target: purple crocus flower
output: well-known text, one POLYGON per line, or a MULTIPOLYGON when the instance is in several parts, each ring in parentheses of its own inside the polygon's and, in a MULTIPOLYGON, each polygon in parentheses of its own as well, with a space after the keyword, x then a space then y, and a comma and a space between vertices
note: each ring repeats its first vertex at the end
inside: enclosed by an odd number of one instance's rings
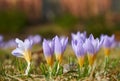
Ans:
POLYGON ((89 65, 92 66, 94 62, 96 55, 96 54, 99 50, 101 46, 101 43, 98 38, 94 39, 93 35, 91 34, 87 40, 86 38, 86 40, 83 47, 84 47, 88 54, 88 57, 89 65))
POLYGON ((3 47, 6 49, 9 48, 14 48, 18 45, 17 44, 14 39, 12 39, 7 42, 5 42, 3 47))
POLYGON ((86 53, 86 51, 83 46, 85 44, 79 40, 76 42, 73 40, 72 41, 71 44, 72 42, 72 47, 77 57, 79 65, 81 66, 79 67, 82 67, 84 63, 84 57, 86 53))
POLYGON ((115 45, 115 36, 113 34, 111 37, 106 35, 101 35, 101 38, 100 38, 102 42, 102 46, 104 49, 105 54, 107 57, 110 53, 110 49, 114 47, 115 45))
POLYGON ((74 33, 71 34, 72 38, 72 40, 77 41, 78 40, 85 41, 86 37, 86 32, 80 33, 81 32, 77 32, 77 34, 72 34, 74 33))
POLYGON ((39 44, 40 43, 42 38, 41 37, 40 35, 31 36, 33 35, 30 36, 27 38, 33 41, 33 44, 39 44))
POLYGON ((56 36, 54 38, 55 45, 54 46, 54 50, 56 57, 56 58, 59 62, 60 63, 61 63, 64 51, 65 51, 68 41, 68 38, 62 37, 58 38, 60 37, 56 36))
POLYGON ((53 65, 53 61, 54 47, 54 40, 48 40, 44 39, 43 42, 43 50, 45 58, 49 66, 52 66, 53 65))
POLYGON ((32 41, 28 40, 30 39, 25 39, 24 42, 17 38, 16 38, 15 42, 17 43, 17 48, 14 50, 12 52, 13 55, 19 57, 23 57, 27 60, 26 61, 30 62, 31 58, 31 52, 30 51, 32 47, 32 41))
POLYGON ((110 36, 106 35, 101 35, 100 39, 101 39, 102 42, 103 40, 102 46, 105 48, 112 48, 114 46, 115 40, 115 36, 114 35, 110 36))
POLYGON ((27 62, 28 64, 27 68, 25 72, 25 76, 26 74, 27 76, 30 69, 31 53, 32 43, 32 41, 28 39, 23 40, 25 41, 24 42, 21 40, 17 38, 16 38, 15 42, 17 43, 17 48, 16 49, 12 51, 12 54, 15 56, 24 58, 27 62))
POLYGON ((83 45, 85 44, 80 41, 77 41, 77 44, 76 42, 72 40, 72 47, 77 57, 81 57, 84 56, 85 52, 86 53, 84 48, 83 45))
POLYGON ((99 50, 101 46, 102 43, 100 42, 98 38, 94 39, 93 35, 91 34, 88 39, 86 39, 84 46, 85 50, 86 48, 87 53, 92 54, 96 54, 99 50))

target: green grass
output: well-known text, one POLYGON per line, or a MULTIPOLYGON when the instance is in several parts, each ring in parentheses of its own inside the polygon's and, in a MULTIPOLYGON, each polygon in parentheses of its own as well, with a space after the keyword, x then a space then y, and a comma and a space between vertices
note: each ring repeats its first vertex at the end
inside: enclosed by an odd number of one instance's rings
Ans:
MULTIPOLYGON (((96 61, 95 63, 96 67, 88 76, 87 72, 88 70, 88 66, 87 57, 86 59, 82 73, 83 74, 79 76, 78 71, 79 71, 78 67, 77 60, 70 46, 68 46, 67 49, 64 54, 63 59, 62 65, 64 70, 67 69, 62 74, 55 76, 53 76, 53 79, 58 81, 58 80, 62 81, 61 80, 67 81, 70 80, 74 81, 81 80, 87 80, 94 81, 92 80, 98 81, 100 80, 105 81, 103 80, 112 81, 119 81, 120 79, 120 68, 119 70, 120 64, 120 54, 119 48, 112 49, 109 59, 109 63, 107 67, 107 70, 104 70, 104 54, 102 50, 102 48, 99 52, 97 56, 96 61), (69 67, 66 67, 67 66, 69 67)), ((33 81, 39 81, 43 80, 44 81, 46 80, 44 74, 43 76, 40 66, 42 62, 45 66, 46 64, 45 59, 43 55, 43 53, 35 53, 34 51, 38 51, 42 48, 37 46, 36 49, 32 50, 32 52, 34 52, 32 58, 32 63, 31 67, 30 74, 29 76, 25 76, 23 75, 27 65, 25 60, 22 58, 18 58, 14 56, 13 57, 11 53, 9 53, 13 50, 0 50, 0 81, 9 81, 7 80, 18 81, 26 80, 33 81)))

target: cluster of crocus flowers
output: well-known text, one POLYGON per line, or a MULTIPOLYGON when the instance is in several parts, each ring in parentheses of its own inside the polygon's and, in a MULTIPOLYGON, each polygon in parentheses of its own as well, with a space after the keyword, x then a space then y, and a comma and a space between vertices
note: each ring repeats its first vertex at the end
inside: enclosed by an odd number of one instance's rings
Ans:
MULTIPOLYGON (((79 68, 82 68, 84 64, 85 59, 85 55, 87 55, 90 68, 94 65, 94 62, 96 58, 96 54, 97 54, 101 47, 101 46, 103 47, 105 52, 105 56, 109 57, 110 49, 114 46, 115 38, 113 34, 111 37, 110 37, 106 35, 101 35, 101 36, 100 40, 99 38, 93 38, 95 37, 91 34, 87 39, 86 32, 81 33, 79 32, 75 33, 77 34, 72 33, 71 35, 72 37, 71 44, 74 52, 77 58, 79 66, 81 67, 79 68)), ((49 65, 52 72, 52 67, 54 63, 54 53, 55 55, 57 63, 58 61, 58 66, 56 67, 58 67, 57 71, 59 70, 59 66, 61 63, 63 59, 63 56, 64 52, 66 49, 68 41, 68 37, 63 37, 55 36, 52 40, 48 40, 44 39, 42 44, 44 56, 45 56, 45 59, 48 65, 48 67, 49 65)), ((10 45, 8 44, 12 45, 15 44, 17 46, 16 49, 15 48, 12 52, 12 54, 15 56, 24 58, 27 62, 28 64, 27 68, 25 72, 25 75, 28 75, 30 69, 31 57, 31 49, 33 44, 37 44, 40 43, 41 39, 42 38, 38 35, 34 36, 27 37, 29 38, 23 41, 17 38, 16 38, 15 42, 14 40, 9 41, 11 42, 7 44, 10 45)), ((0 36, 0 43, 3 39, 2 36, 1 38, 0 36)))
POLYGON ((4 38, 1 34, 0 37, 0 48, 3 49, 10 49, 8 48, 12 49, 16 47, 17 46, 15 40, 13 39, 7 40, 9 41, 4 41, 4 38))
POLYGON ((52 67, 54 59, 53 60, 54 48, 54 40, 48 40, 44 39, 43 42, 43 52, 48 65, 51 67, 52 67))
POLYGON ((56 60, 56 64, 58 61, 56 73, 57 74, 59 70, 59 66, 62 61, 64 51, 65 51, 68 41, 68 38, 62 37, 58 38, 60 37, 56 36, 51 40, 48 40, 44 39, 43 42, 43 52, 48 65, 50 66, 49 71, 50 69, 49 73, 51 78, 52 67, 54 63, 54 59, 53 56, 55 53, 56 60))
POLYGON ((28 39, 25 39, 24 42, 21 40, 17 38, 16 38, 15 42, 17 43, 17 48, 11 52, 13 53, 12 54, 15 56, 24 58, 27 62, 28 64, 27 68, 25 72, 25 75, 28 75, 30 69, 31 55, 32 41, 28 39))
POLYGON ((53 56, 55 53, 56 59, 59 63, 61 63, 63 56, 63 54, 66 48, 68 42, 68 38, 62 37, 58 38, 60 37, 56 36, 51 40, 48 40, 44 39, 43 42, 43 49, 44 55, 48 64, 48 65, 52 66, 53 64, 53 56))
POLYGON ((115 44, 115 36, 114 35, 110 36, 106 35, 101 35, 102 47, 103 47, 105 56, 108 57, 110 53, 111 48, 113 48, 115 44))
POLYGON ((79 67, 82 67, 84 63, 84 58, 86 54, 87 53, 89 64, 91 67, 94 63, 94 62, 96 55, 100 48, 102 44, 102 40, 101 42, 98 38, 95 39, 92 34, 91 34, 88 39, 86 36, 86 32, 83 33, 77 32, 77 34, 72 34, 72 43, 71 41, 73 50, 74 51, 77 57, 79 65, 81 66, 79 67))
POLYGON ((72 41, 71 42, 73 50, 74 51, 76 56, 77 56, 78 62, 81 68, 82 66, 83 68, 85 53, 86 55, 86 51, 84 47, 84 42, 86 38, 86 32, 83 33, 77 32, 77 34, 73 34, 72 32, 72 41))
POLYGON ((14 39, 12 39, 7 42, 2 45, 4 45, 4 49, 13 48, 15 48, 17 45, 14 39))

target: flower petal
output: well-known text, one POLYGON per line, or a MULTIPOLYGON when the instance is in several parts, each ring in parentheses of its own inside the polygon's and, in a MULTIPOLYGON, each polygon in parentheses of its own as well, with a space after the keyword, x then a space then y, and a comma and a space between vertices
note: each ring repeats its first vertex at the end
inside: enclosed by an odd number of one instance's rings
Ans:
POLYGON ((15 41, 18 45, 18 47, 23 47, 24 50, 24 45, 23 41, 19 40, 21 39, 16 38, 15 41))
POLYGON ((93 54, 94 54, 95 50, 94 47, 89 39, 86 39, 86 40, 83 46, 88 53, 93 54))
POLYGON ((18 48, 16 48, 16 49, 12 51, 12 54, 15 56, 19 57, 23 57, 23 55, 24 51, 23 51, 18 48))
POLYGON ((54 49, 55 54, 61 54, 62 52, 62 45, 59 38, 58 37, 57 35, 55 38, 55 49, 54 47, 55 51, 54 49))
POLYGON ((62 37, 60 41, 61 41, 62 47, 62 52, 64 52, 66 48, 68 41, 68 36, 67 38, 63 37, 62 37))
POLYGON ((84 56, 85 52, 85 49, 83 48, 83 44, 79 43, 78 42, 77 49, 76 53, 77 57, 84 56))
POLYGON ((47 40, 45 38, 43 41, 43 51, 46 58, 46 56, 50 56, 54 53, 52 53, 49 45, 47 40))
POLYGON ((32 41, 28 40, 30 39, 26 39, 25 38, 24 43, 25 50, 31 49, 32 45, 32 41))

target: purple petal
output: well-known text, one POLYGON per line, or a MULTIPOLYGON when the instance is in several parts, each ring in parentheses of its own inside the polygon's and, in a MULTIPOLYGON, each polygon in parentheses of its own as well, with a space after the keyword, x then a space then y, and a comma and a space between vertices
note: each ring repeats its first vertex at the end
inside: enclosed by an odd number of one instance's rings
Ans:
POLYGON ((86 32, 80 34, 80 40, 81 38, 84 42, 86 38, 86 32))
POLYGON ((83 46, 88 53, 93 54, 94 54, 95 50, 93 45, 89 39, 86 39, 86 40, 83 46))
POLYGON ((24 47, 24 45, 23 41, 19 40, 21 39, 16 38, 15 41, 18 45, 18 47, 24 47))
POLYGON ((35 35, 33 39, 34 44, 36 44, 40 43, 41 39, 41 36, 37 35, 35 35))
POLYGON ((12 54, 18 57, 23 57, 23 54, 26 54, 24 52, 28 51, 28 49, 29 51, 32 46, 32 42, 30 40, 26 39, 25 40, 24 42, 17 38, 16 38, 15 42, 16 42, 18 46, 17 47, 16 49, 12 51, 12 54))
POLYGON ((85 52, 85 49, 83 48, 83 44, 78 43, 77 47, 76 54, 77 57, 84 56, 85 52))
POLYGON ((67 38, 63 37, 62 39, 61 37, 61 41, 60 39, 62 46, 62 52, 64 52, 66 48, 68 41, 68 36, 67 38))
POLYGON ((25 39, 24 42, 24 46, 26 50, 33 48, 32 47, 32 41, 28 40, 30 39, 25 39))
POLYGON ((55 54, 61 54, 62 52, 62 45, 59 38, 58 37, 57 35, 55 38, 55 49, 54 47, 55 51, 54 49, 55 54))
POLYGON ((110 38, 111 43, 114 43, 115 41, 115 36, 113 34, 110 38))
POLYGON ((106 35, 102 35, 101 38, 102 42, 103 40, 102 46, 103 44, 103 47, 107 48, 111 48, 113 45, 115 41, 114 35, 113 35, 110 37, 106 35))
POLYGON ((30 36, 27 38, 33 41, 33 44, 37 44, 41 42, 41 36, 39 35, 31 36, 33 35, 30 36))
POLYGON ((14 56, 21 57, 23 56, 24 51, 19 49, 20 48, 16 48, 16 49, 12 51, 12 53, 14 56))
POLYGON ((97 52, 98 52, 100 48, 101 47, 100 42, 98 38, 97 38, 92 42, 96 53, 97 52))
POLYGON ((71 33, 73 34, 71 34, 72 38, 72 39, 76 40, 80 39, 80 35, 79 32, 76 34, 71 33))
POLYGON ((71 35, 73 40, 78 40, 76 41, 81 40, 84 42, 86 38, 86 32, 83 33, 77 32, 77 34, 73 34, 73 32, 71 35))
POLYGON ((74 40, 72 40, 71 43, 72 43, 72 47, 77 57, 84 56, 85 54, 85 50, 83 46, 83 42, 82 44, 79 40, 76 45, 74 40))
POLYGON ((16 44, 15 40, 12 39, 8 41, 3 44, 2 42, 3 48, 7 49, 8 48, 13 48, 17 47, 17 42, 16 44))
POLYGON ((54 51, 54 40, 47 40, 48 44, 50 48, 52 54, 54 51))
POLYGON ((104 41, 104 46, 107 48, 111 47, 111 41, 110 43, 109 39, 106 38, 104 41))
POLYGON ((91 33, 89 37, 90 40, 94 40, 94 37, 91 33))
POLYGON ((49 45, 48 41, 45 39, 43 41, 43 51, 45 56, 51 56, 53 54, 49 45))

